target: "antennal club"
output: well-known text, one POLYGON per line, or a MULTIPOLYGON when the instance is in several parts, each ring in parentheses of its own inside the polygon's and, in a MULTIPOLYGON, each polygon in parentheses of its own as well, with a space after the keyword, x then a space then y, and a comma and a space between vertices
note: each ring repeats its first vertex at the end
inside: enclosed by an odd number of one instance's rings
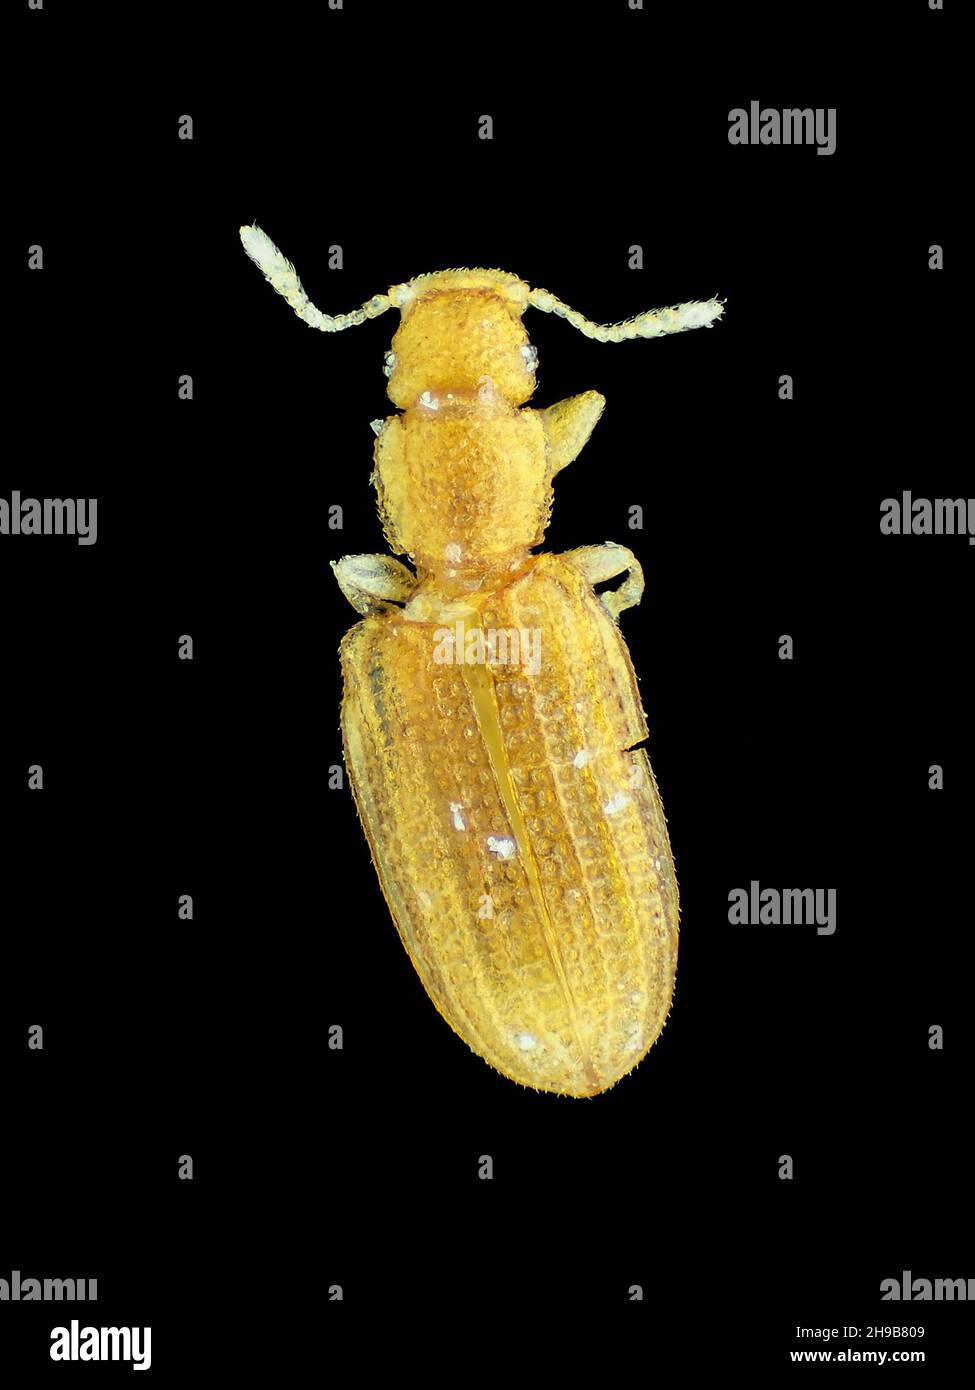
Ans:
POLYGON ((360 308, 349 313, 335 316, 324 314, 308 298, 293 265, 281 252, 262 229, 256 225, 240 227, 240 237, 245 250, 275 290, 284 297, 301 319, 310 326, 325 332, 338 332, 376 317, 392 307, 394 302, 388 294, 377 295, 360 308))
POLYGON ((614 342, 635 338, 650 338, 680 332, 694 328, 711 326, 723 313, 724 301, 718 298, 693 302, 646 312, 615 324, 596 324, 565 304, 546 290, 538 288, 530 290, 527 302, 545 313, 552 313, 562 317, 586 336, 601 342, 614 342))

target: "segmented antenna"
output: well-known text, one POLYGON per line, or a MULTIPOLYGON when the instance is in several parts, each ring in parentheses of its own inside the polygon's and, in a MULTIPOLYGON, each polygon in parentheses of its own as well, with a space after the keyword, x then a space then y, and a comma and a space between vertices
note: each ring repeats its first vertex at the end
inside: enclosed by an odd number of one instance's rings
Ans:
POLYGON ((646 312, 619 323, 602 325, 594 323, 577 311, 572 309, 546 290, 538 288, 530 291, 527 302, 544 312, 553 313, 565 319, 587 337, 603 342, 613 342, 640 337, 648 338, 675 333, 703 326, 707 328, 723 314, 724 300, 714 298, 646 312))
MULTIPOLYGON (((350 313, 334 316, 325 314, 310 302, 292 263, 288 261, 260 227, 253 225, 240 227, 240 237, 245 250, 275 290, 284 297, 301 319, 310 326, 325 332, 337 332, 379 316, 391 307, 405 308, 415 296, 414 282, 395 286, 350 313)), ((588 337, 603 342, 655 337, 710 325, 723 314, 724 301, 718 298, 649 311, 619 323, 602 325, 594 323, 544 289, 536 288, 528 291, 527 302, 542 311, 560 316, 588 337)), ((416 278, 435 282, 442 274, 416 278)), ((501 277, 503 272, 470 272, 501 277)))
POLYGON ((308 298, 292 263, 287 260, 262 229, 256 225, 240 227, 240 237, 245 250, 275 290, 284 297, 301 319, 310 326, 325 332, 337 332, 375 318, 393 306, 395 302, 388 293, 375 296, 360 308, 349 313, 333 316, 322 313, 308 298))

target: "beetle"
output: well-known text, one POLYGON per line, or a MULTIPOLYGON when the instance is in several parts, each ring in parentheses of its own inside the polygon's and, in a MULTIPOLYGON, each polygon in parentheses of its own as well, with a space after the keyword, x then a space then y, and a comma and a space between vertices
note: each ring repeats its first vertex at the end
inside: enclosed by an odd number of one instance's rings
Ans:
POLYGON ((399 412, 374 423, 374 482, 386 540, 413 568, 388 555, 352 555, 331 563, 342 591, 362 618, 341 640, 343 750, 351 788, 382 890, 403 943, 433 1003, 455 1032, 490 1066, 527 1088, 590 1098, 610 1088, 645 1056, 666 1023, 674 988, 678 938, 678 888, 664 812, 643 741, 648 733, 635 673, 617 620, 644 592, 641 565, 628 547, 611 543, 537 555, 551 511, 554 476, 580 453, 604 407, 604 397, 591 390, 539 410, 525 406, 535 388, 536 357, 521 319, 527 306, 555 314, 599 342, 652 337, 715 323, 724 309, 719 298, 648 312, 615 325, 594 324, 550 294, 498 269, 460 268, 417 276, 347 314, 328 316, 310 302, 293 267, 258 226, 239 231, 247 254, 305 323, 326 332, 344 331, 396 306, 402 317, 385 360, 389 397, 399 412), (619 587, 596 594, 594 585, 621 576, 619 587))

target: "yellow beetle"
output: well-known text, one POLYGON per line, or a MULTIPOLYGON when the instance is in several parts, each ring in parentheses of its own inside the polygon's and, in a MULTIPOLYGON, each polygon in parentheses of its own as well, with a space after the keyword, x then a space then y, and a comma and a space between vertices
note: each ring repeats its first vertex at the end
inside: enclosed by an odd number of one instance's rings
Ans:
POLYGON ((527 306, 558 314, 600 342, 654 336, 712 324, 723 313, 717 299, 642 314, 621 324, 595 325, 551 295, 497 269, 457 269, 416 277, 346 315, 327 316, 310 303, 292 266, 258 227, 240 228, 245 250, 306 323, 327 332, 340 331, 397 306, 403 315, 386 360, 389 399, 402 411, 376 423, 374 482, 387 541, 415 570, 386 555, 356 555, 332 563, 341 588, 363 618, 342 640, 344 754, 351 785, 385 898, 409 956, 440 1014, 477 1054, 504 1075, 531 1088, 572 1096, 593 1096, 612 1086, 644 1057, 665 1024, 673 993, 678 939, 678 890, 665 819, 643 740, 648 734, 635 674, 616 621, 643 593, 642 569, 630 549, 610 543, 557 554, 531 554, 542 541, 551 510, 554 475, 579 454, 601 413, 605 399, 593 390, 538 411, 524 406, 535 389, 535 356, 521 319, 527 306), (619 588, 595 595, 594 584, 625 575, 619 588))

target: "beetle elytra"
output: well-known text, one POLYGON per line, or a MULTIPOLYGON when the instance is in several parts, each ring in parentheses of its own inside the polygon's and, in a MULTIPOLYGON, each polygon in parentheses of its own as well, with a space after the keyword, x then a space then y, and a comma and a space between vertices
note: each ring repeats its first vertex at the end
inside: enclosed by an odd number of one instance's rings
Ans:
POLYGON ((310 303, 292 266, 258 227, 240 228, 244 249, 307 324, 332 333, 399 307, 402 317, 386 359, 389 398, 400 411, 376 423, 374 482, 386 540, 414 569, 386 555, 354 555, 332 563, 340 588, 362 618, 341 641, 343 749, 352 790, 382 889, 404 946, 438 1011, 473 1051, 504 1075, 528 1087, 570 1096, 593 1096, 608 1089, 644 1057, 664 1026, 673 994, 678 940, 678 890, 663 808, 643 742, 648 733, 633 667, 618 628, 619 613, 641 601, 644 577, 636 557, 621 544, 586 546, 558 555, 539 552, 551 510, 553 477, 580 453, 605 404, 592 390, 540 410, 524 406, 535 388, 535 356, 521 320, 527 306, 553 312, 599 342, 656 336, 714 323, 724 307, 718 299, 649 312, 619 324, 595 325, 548 293, 498 269, 456 269, 415 277, 347 314, 329 316, 310 303), (594 585, 622 575, 620 587, 596 595, 594 585))

